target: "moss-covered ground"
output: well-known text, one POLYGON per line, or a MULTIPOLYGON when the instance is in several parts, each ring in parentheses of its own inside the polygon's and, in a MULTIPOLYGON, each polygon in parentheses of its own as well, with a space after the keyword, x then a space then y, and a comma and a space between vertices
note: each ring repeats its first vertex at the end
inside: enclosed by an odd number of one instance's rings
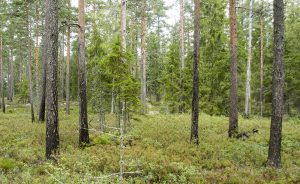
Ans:
MULTIPOLYGON (((249 139, 227 139, 228 117, 217 117, 200 114, 199 128, 200 145, 196 146, 189 143, 190 114, 166 115, 158 114, 145 116, 135 116, 127 130, 127 135, 125 139, 126 148, 124 152, 125 172, 141 171, 137 173, 125 174, 125 183, 240 183, 280 183, 284 184, 293 183, 300 183, 300 119, 285 118, 283 125, 282 156, 282 168, 276 170, 265 166, 267 157, 270 121, 268 118, 262 119, 255 118, 247 119, 240 117, 239 126, 239 131, 249 131, 255 128, 259 130, 258 134, 251 135, 249 139)), ((31 123, 30 118, 29 107, 11 104, 7 109, 7 114, 0 113, 0 183, 26 183, 30 184, 37 183, 118 183, 118 176, 112 174, 119 172, 119 143, 118 132, 108 131, 110 133, 104 135, 97 131, 90 131, 91 144, 83 148, 78 146, 78 111, 74 108, 71 115, 65 115, 61 107, 59 119, 60 145, 60 154, 55 162, 45 160, 45 123, 31 123)), ((90 129, 99 130, 99 116, 89 113, 90 129)), ((113 117, 106 116, 107 123, 112 126, 117 125, 113 117)))

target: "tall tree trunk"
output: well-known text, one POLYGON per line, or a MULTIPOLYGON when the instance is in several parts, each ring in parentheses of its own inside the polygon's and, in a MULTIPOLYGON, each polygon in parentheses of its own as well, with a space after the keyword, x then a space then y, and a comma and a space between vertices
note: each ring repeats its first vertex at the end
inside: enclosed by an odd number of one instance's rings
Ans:
POLYGON ((248 57, 247 68, 246 85, 245 102, 245 116, 248 117, 250 116, 251 112, 251 83, 250 85, 251 79, 251 63, 252 45, 252 36, 253 14, 253 10, 252 12, 254 0, 250 0, 250 5, 249 18, 248 43, 248 57))
POLYGON ((45 27, 46 34, 45 39, 46 44, 45 47, 45 55, 44 55, 47 67, 47 78, 46 89, 47 87, 46 93, 47 103, 46 138, 46 159, 55 159, 54 155, 59 152, 59 143, 58 120, 58 94, 57 83, 58 55, 58 33, 59 35, 58 28, 58 0, 47 0, 46 10, 45 27))
POLYGON ((185 35, 184 28, 184 0, 180 0, 180 57, 181 67, 181 71, 182 73, 185 66, 185 60, 184 55, 185 51, 184 44, 184 33, 185 35))
POLYGON ((126 33, 127 35, 126 26, 126 0, 122 0, 121 3, 122 3, 121 12, 121 21, 122 37, 122 45, 125 51, 126 49, 126 33))
POLYGON ((31 24, 29 14, 29 3, 30 2, 26 1, 27 13, 27 22, 28 40, 28 64, 27 62, 28 70, 28 77, 30 98, 31 114, 31 121, 34 122, 35 120, 34 114, 33 97, 33 92, 32 75, 32 60, 31 62, 32 57, 31 53, 32 49, 31 36, 31 24))
POLYGON ((179 101, 180 101, 179 108, 179 112, 183 112, 184 109, 183 104, 183 91, 184 93, 183 87, 183 83, 185 62, 185 58, 184 53, 185 55, 184 40, 184 0, 180 0, 180 89, 181 93, 179 101))
MULTIPOLYGON (((47 69, 47 63, 46 59, 47 55, 47 43, 48 45, 46 38, 46 25, 42 27, 44 27, 44 34, 42 37, 42 66, 41 71, 42 69, 42 76, 41 74, 42 79, 41 86, 41 92, 40 96, 41 96, 40 102, 39 113, 39 120, 40 122, 44 122, 45 120, 45 115, 46 97, 46 93, 47 69)), ((46 6, 48 5, 47 3, 46 6)))
MULTIPOLYGON (((67 34, 67 49, 66 66, 66 112, 69 116, 70 112, 70 46, 71 48, 70 41, 71 32, 70 25, 70 17, 68 17, 68 21, 67 34)), ((71 7, 70 2, 69 0, 69 5, 67 6, 71 7)))
POLYGON ((13 50, 11 47, 10 52, 10 78, 9 83, 10 83, 9 87, 10 99, 11 103, 13 100, 14 94, 13 90, 14 86, 14 59, 13 54, 13 50))
POLYGON ((268 165, 277 168, 281 166, 281 150, 282 128, 282 121, 284 105, 284 66, 283 62, 284 48, 284 7, 283 0, 274 0, 273 3, 274 28, 274 59, 273 66, 272 89, 272 112, 270 133, 270 137, 268 155, 268 162, 267 160, 268 165))
MULTIPOLYGON (((38 109, 39 103, 39 97, 38 99, 39 93, 39 74, 38 76, 39 70, 39 42, 38 44, 39 40, 39 27, 38 29, 39 18, 38 5, 36 5, 36 38, 35 59, 36 59, 35 66, 35 71, 36 87, 36 108, 38 109)), ((38 110, 36 111, 39 112, 38 110)))
POLYGON ((199 107, 199 71, 200 51, 200 0, 194 0, 194 56, 193 75, 193 79, 192 100, 192 114, 191 133, 190 140, 192 143, 199 144, 198 127, 199 107))
POLYGON ((87 114, 87 108, 86 87, 86 81, 85 60, 85 4, 84 0, 79 0, 79 27, 80 25, 78 36, 78 50, 78 77, 79 97, 79 110, 80 118, 79 116, 80 125, 79 142, 80 144, 89 143, 88 119, 87 114))
POLYGON ((230 26, 230 57, 231 65, 230 69, 231 77, 230 101, 229 120, 229 128, 228 132, 230 138, 231 137, 238 131, 238 104, 237 77, 237 31, 236 10, 236 1, 234 0, 229 0, 229 6, 230 26))
POLYGON ((2 100, 1 105, 3 113, 5 113, 5 107, 4 92, 4 87, 3 72, 3 48, 2 33, 2 21, 1 23, 0 38, 0 88, 1 92, 0 93, 2 100))
MULTIPOLYGON (((264 74, 263 67, 264 69, 264 31, 264 24, 263 15, 261 15, 260 20, 260 117, 263 117, 263 110, 264 90, 263 80, 264 74)), ((263 10, 263 0, 261 0, 262 12, 263 10)))
POLYGON ((142 28, 141 37, 141 58, 140 69, 141 87, 141 98, 142 108, 142 112, 145 113, 147 112, 146 95, 146 33, 147 35, 146 24, 146 9, 147 3, 146 5, 146 0, 143 0, 142 22, 141 23, 142 28))
POLYGON ((64 97, 64 32, 62 33, 61 48, 61 57, 60 61, 61 59, 60 66, 60 96, 63 101, 64 97))

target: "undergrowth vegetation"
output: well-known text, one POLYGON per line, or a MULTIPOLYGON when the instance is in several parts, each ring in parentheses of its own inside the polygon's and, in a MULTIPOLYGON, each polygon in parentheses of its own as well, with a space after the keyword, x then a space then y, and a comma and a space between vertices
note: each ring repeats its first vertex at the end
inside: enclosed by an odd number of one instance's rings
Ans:
MULTIPOLYGON (((283 168, 277 170, 264 166, 267 158, 270 119, 244 119, 240 117, 239 129, 246 132, 256 128, 259 132, 246 139, 227 139, 228 118, 211 116, 204 114, 200 114, 200 146, 189 145, 190 121, 190 115, 186 114, 172 115, 158 115, 136 116, 127 129, 127 136, 125 140, 126 149, 124 151, 125 171, 129 172, 142 171, 138 173, 125 175, 126 183, 231 183, 300 183, 300 119, 285 119, 283 126, 282 157, 283 168)), ((118 183, 118 177, 112 174, 119 172, 119 145, 118 132, 111 131, 104 135, 96 131, 90 131, 91 139, 91 144, 83 148, 78 146, 78 127, 77 110, 73 109, 71 116, 66 116, 61 107, 60 117, 60 154, 55 162, 45 161, 45 123, 31 123, 28 108, 23 106, 10 106, 7 114, 0 114, 0 183, 118 183)), ((90 129, 99 130, 98 116, 90 114, 90 129)), ((116 126, 116 121, 109 115, 106 119, 109 125, 116 126)))

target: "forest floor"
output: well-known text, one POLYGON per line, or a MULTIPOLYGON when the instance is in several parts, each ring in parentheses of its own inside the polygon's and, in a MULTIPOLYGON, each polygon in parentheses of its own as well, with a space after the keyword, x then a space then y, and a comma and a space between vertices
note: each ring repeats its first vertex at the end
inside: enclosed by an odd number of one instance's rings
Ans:
MULTIPOLYGON (((283 125, 282 156, 282 168, 277 170, 265 166, 267 157, 270 119, 244 119, 240 117, 239 126, 241 131, 250 131, 254 128, 259 130, 258 134, 251 135, 248 139, 227 139, 228 118, 211 116, 200 114, 199 127, 200 145, 196 146, 189 143, 190 123, 190 115, 186 114, 168 115, 157 114, 145 116, 135 116, 127 130, 127 136, 125 140, 126 147, 124 151, 125 172, 141 171, 133 174, 125 174, 126 183, 178 183, 182 184, 189 183, 265 183, 300 183, 300 119, 285 118, 283 125)), ((119 173, 119 158, 120 146, 117 132, 110 132, 104 135, 97 131, 90 131, 91 143, 84 148, 78 146, 78 111, 75 107, 70 116, 66 115, 61 108, 59 119, 60 145, 60 154, 55 162, 45 160, 45 123, 30 123, 29 107, 18 105, 10 105, 6 114, 0 113, 0 183, 26 183, 30 184, 37 183, 118 183, 118 177, 112 173, 119 173)), ((90 128, 94 130, 99 130, 99 124, 97 115, 89 114, 90 128)), ((107 116, 106 121, 112 126, 116 125, 114 118, 107 116)))

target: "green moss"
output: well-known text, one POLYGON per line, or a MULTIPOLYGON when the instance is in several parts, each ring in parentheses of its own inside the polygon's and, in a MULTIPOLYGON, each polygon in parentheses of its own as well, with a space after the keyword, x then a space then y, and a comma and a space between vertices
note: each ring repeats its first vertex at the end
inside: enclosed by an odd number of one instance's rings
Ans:
POLYGON ((16 163, 13 159, 5 158, 0 158, 0 169, 6 171, 14 169, 16 167, 16 163))

